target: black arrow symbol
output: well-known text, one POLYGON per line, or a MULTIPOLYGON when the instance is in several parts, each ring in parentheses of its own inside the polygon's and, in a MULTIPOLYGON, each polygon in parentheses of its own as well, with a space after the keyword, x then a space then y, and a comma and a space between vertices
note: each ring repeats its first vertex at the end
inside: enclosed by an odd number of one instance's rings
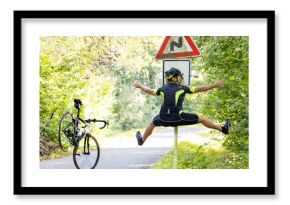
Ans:
POLYGON ((174 51, 174 47, 176 46, 177 48, 181 48, 182 46, 182 37, 179 37, 178 42, 178 43, 174 41, 173 40, 170 44, 170 50, 171 52, 174 51))

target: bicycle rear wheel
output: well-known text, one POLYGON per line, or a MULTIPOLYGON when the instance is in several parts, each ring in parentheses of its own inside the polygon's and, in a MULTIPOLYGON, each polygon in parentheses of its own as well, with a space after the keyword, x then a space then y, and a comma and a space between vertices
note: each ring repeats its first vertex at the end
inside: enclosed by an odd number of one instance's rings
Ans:
POLYGON ((86 135, 81 137, 78 141, 76 146, 74 147, 73 156, 73 160, 75 165, 77 169, 94 169, 97 165, 99 160, 100 154, 100 150, 99 145, 95 137, 94 138, 91 134, 87 133, 86 135))
POLYGON ((74 127, 73 116, 71 113, 67 112, 62 116, 62 117, 59 124, 58 137, 60 147, 63 151, 67 151, 69 147, 72 143, 72 139, 74 134, 74 127))

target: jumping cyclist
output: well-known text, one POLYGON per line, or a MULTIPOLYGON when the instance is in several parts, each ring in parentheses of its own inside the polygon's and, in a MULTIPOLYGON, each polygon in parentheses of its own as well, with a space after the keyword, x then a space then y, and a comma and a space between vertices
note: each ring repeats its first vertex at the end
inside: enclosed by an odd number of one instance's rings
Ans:
POLYGON ((143 85, 135 81, 132 85, 134 88, 138 88, 148 94, 153 96, 157 96, 161 95, 163 102, 159 113, 148 126, 145 130, 142 137, 140 131, 137 131, 136 136, 138 144, 141 146, 145 141, 152 133, 156 125, 157 126, 170 126, 174 127, 182 125, 191 125, 195 124, 200 123, 209 128, 214 129, 220 131, 225 134, 229 134, 230 120, 226 118, 225 124, 221 126, 202 116, 196 114, 190 113, 186 113, 182 111, 182 107, 185 95, 194 93, 203 92, 210 90, 214 88, 222 87, 225 83, 222 81, 218 81, 213 84, 195 87, 191 86, 187 86, 181 85, 183 78, 182 74, 180 70, 176 68, 172 68, 164 73, 168 83, 164 85, 157 90, 154 90, 143 85))

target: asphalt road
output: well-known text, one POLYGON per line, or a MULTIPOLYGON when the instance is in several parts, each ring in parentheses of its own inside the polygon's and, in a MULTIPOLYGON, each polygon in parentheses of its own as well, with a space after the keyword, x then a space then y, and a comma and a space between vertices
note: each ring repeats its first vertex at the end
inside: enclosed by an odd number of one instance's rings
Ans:
MULTIPOLYGON (((135 136, 130 137, 126 138, 120 138, 98 139, 101 150, 100 151, 100 157, 99 162, 96 169, 148 169, 170 150, 174 147, 174 133, 173 128, 160 129, 156 128, 153 133, 141 147, 137 145, 137 142, 135 136)), ((59 159, 49 160, 45 160, 40 162, 40 169, 75 169, 73 161, 72 156, 59 159)), ((179 127, 179 142, 183 140, 193 141, 193 143, 202 144, 204 139, 197 137, 195 133, 202 130, 204 128, 197 127, 191 128, 183 127, 179 127)))

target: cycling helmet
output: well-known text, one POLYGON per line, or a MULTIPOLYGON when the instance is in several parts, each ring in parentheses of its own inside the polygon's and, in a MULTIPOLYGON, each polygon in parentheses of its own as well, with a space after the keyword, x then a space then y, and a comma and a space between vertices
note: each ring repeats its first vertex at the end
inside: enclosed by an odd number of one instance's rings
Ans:
POLYGON ((165 72, 165 76, 167 80, 169 80, 174 77, 177 76, 182 76, 183 75, 179 69, 173 67, 171 68, 165 72))

